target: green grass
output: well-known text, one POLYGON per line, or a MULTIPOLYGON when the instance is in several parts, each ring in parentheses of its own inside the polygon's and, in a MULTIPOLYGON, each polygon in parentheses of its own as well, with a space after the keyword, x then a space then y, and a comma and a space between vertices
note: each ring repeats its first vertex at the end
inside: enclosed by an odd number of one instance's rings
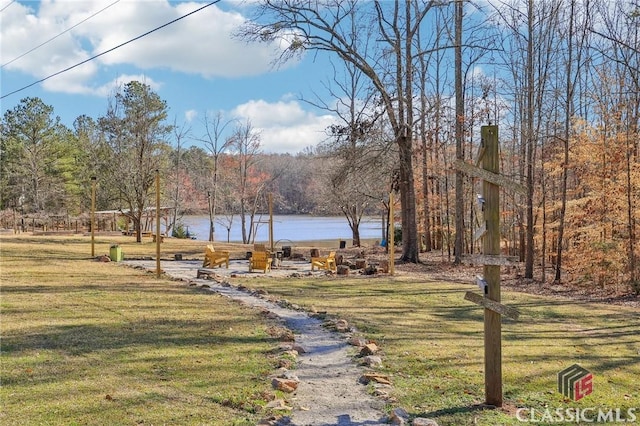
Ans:
POLYGON ((1 356, 0 422, 4 425, 129 425, 133 424, 252 425, 262 416, 261 407, 273 396, 267 376, 274 370, 274 361, 269 354, 278 343, 267 334, 267 321, 256 312, 209 292, 111 263, 101 263, 87 259, 87 238, 20 237, 0 239, 2 253, 1 324, 2 337, 1 356))
MULTIPOLYGON (((267 334, 267 322, 255 312, 213 294, 127 268, 91 261, 88 237, 35 237, 27 236, 0 236, 2 255, 2 351, 1 424, 253 424, 262 415, 255 413, 272 392, 265 377, 275 365, 269 352, 276 344, 267 334)), ((483 410, 476 405, 484 402, 483 310, 462 297, 473 285, 429 280, 427 276, 364 277, 309 277, 274 279, 255 274, 246 279, 232 278, 234 284, 264 289, 276 297, 347 320, 382 347, 385 372, 392 376, 394 401, 387 408, 403 407, 413 416, 434 417, 441 426, 488 425, 521 425, 514 412, 519 407, 536 409, 601 408, 640 409, 640 317, 637 309, 502 291, 503 302, 520 310, 519 321, 504 320, 502 325, 503 409, 483 410), (576 362, 594 373, 594 393, 575 403, 556 392, 556 373, 576 362)), ((96 239, 96 254, 108 253, 111 242, 120 244, 126 257, 154 257, 155 243, 136 244, 131 237, 100 237, 96 239)), ((183 253, 185 257, 202 259, 205 242, 168 239, 162 246, 162 258, 173 258, 173 253, 183 253)), ((246 246, 227 246, 241 258, 246 246)))
POLYGON ((504 408, 499 410, 480 410, 477 405, 485 402, 484 367, 483 313, 481 308, 463 299, 465 291, 472 290, 473 285, 435 282, 425 278, 305 278, 281 280, 251 279, 245 283, 254 288, 263 288, 273 295, 308 308, 313 307, 348 320, 367 336, 381 345, 384 355, 385 372, 391 374, 394 385, 393 395, 398 401, 390 406, 402 406, 414 417, 422 416, 436 419, 439 425, 522 425, 515 416, 515 410, 520 407, 541 410, 548 408, 620 408, 624 411, 634 407, 640 415, 640 320, 637 310, 615 306, 579 303, 574 301, 503 291, 503 302, 520 310, 521 315, 518 321, 504 319, 502 326, 502 356, 504 408), (569 401, 557 392, 557 373, 576 362, 594 373, 594 393, 577 402, 569 401))

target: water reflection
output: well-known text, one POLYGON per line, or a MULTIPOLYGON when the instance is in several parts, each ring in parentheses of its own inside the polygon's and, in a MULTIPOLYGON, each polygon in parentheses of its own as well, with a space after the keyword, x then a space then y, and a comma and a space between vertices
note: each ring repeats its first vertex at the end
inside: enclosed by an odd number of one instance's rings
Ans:
MULTIPOLYGON (((274 215, 273 220, 274 241, 287 240, 292 241, 325 240, 333 239, 350 241, 352 237, 352 232, 345 217, 323 217, 299 215, 274 215)), ((198 239, 207 241, 209 233, 209 216, 185 216, 182 221, 191 234, 195 234, 198 239)), ((360 222, 360 238, 365 239, 382 239, 382 224, 380 218, 366 217, 360 222)), ((255 242, 264 242, 269 241, 268 216, 262 216, 257 228, 255 242)), ((234 217, 229 236, 229 242, 242 242, 241 224, 239 217, 234 217)), ((227 241, 227 230, 225 226, 215 222, 215 240, 220 241, 227 241)))

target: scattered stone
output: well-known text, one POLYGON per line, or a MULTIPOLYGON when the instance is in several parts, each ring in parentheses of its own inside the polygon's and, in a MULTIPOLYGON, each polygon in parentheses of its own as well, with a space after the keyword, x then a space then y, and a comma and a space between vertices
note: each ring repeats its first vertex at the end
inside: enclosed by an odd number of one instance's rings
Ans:
POLYGON ((199 279, 211 279, 212 272, 208 270, 204 269, 198 269, 197 272, 197 276, 195 276, 199 279))
POLYGON ((427 418, 415 418, 412 422, 412 426, 438 426, 438 424, 435 420, 427 418))
POLYGON ((265 418, 260 420, 256 426, 273 426, 277 425, 278 421, 278 417, 274 416, 269 416, 271 417, 265 418))
POLYGON ((285 379, 294 381, 299 383, 300 380, 294 372, 287 370, 283 372, 283 374, 279 377, 281 378, 285 378, 285 379))
POLYGON ((389 261, 386 259, 382 260, 381 260, 379 264, 379 269, 381 273, 388 273, 389 271, 389 261))
MULTIPOLYGON (((384 399, 388 399, 389 398, 389 394, 386 390, 379 387, 376 387, 373 392, 373 395, 380 398, 384 399)), ((384 385, 387 386, 389 385, 384 385)))
POLYGON ((96 261, 101 262, 111 262, 111 260, 109 256, 107 255, 104 255, 96 257, 96 261))
POLYGON ((289 411, 293 409, 292 407, 286 405, 286 404, 285 400, 281 399, 276 399, 266 404, 265 408, 269 409, 278 410, 287 410, 289 411))
POLYGON ((293 348, 293 344, 289 342, 281 342, 278 346, 278 350, 283 352, 291 350, 293 348))
POLYGON ((362 358, 361 363, 363 365, 373 368, 382 366, 382 358, 378 356, 373 355, 369 355, 362 358))
POLYGON ((289 341, 291 342, 295 340, 294 333, 290 330, 282 327, 272 326, 267 331, 269 335, 281 341, 289 341))
POLYGON ((283 358, 279 358, 278 361, 277 366, 278 364, 278 368, 283 368, 290 369, 293 365, 293 361, 289 359, 283 358))
POLYGON ((359 355, 362 357, 375 354, 379 349, 377 345, 372 342, 365 345, 361 348, 360 353, 359 355))
POLYGON ((376 266, 372 265, 368 265, 364 270, 364 274, 367 275, 374 275, 378 273, 376 266))
POLYGON ((282 378, 274 378, 272 381, 273 388, 287 393, 292 393, 297 389, 299 381, 282 378))
POLYGON ((391 424, 399 425, 403 425, 407 424, 409 417, 409 413, 405 410, 402 408, 394 408, 389 416, 389 420, 391 424))
POLYGON ((359 382, 366 385, 372 382, 380 383, 384 384, 391 385, 391 383, 387 375, 385 375, 378 373, 370 372, 364 374, 360 377, 359 382))
POLYGON ((294 344, 292 347, 292 350, 296 351, 299 354, 303 354, 307 352, 302 346, 298 344, 294 344))
POLYGON ((337 268, 337 275, 349 275, 350 269, 351 268, 347 265, 338 265, 337 268))
POLYGON ((310 313, 309 316, 314 318, 321 319, 321 320, 325 319, 327 315, 326 311, 324 311, 322 312, 310 313))
POLYGON ((355 337, 351 337, 348 342, 350 345, 355 346, 361 347, 367 344, 367 340, 363 338, 354 336, 355 337))
POLYGON ((298 357, 299 353, 295 350, 290 350, 283 352, 283 355, 285 355, 289 356, 294 359, 295 359, 298 357))
POLYGON ((341 320, 336 321, 335 326, 336 331, 341 332, 346 332, 350 331, 350 327, 347 321, 343 319, 339 319, 341 320))

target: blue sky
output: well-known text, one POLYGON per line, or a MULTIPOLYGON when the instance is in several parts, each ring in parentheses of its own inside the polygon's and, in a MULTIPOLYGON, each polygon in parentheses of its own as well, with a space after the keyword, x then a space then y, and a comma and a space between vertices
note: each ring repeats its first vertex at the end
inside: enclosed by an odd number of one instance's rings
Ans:
POLYGON ((9 96, 5 95, 114 47, 203 6, 210 2, 153 0, 46 0, 40 1, 0 0, 0 84, 2 113, 13 108, 25 97, 40 97, 70 127, 77 116, 84 114, 97 118, 106 113, 109 97, 117 86, 132 80, 145 81, 169 105, 169 120, 188 124, 195 139, 205 134, 202 123, 205 113, 212 114, 222 111, 227 119, 250 120, 254 128, 261 133, 263 152, 296 153, 323 140, 323 130, 335 120, 329 112, 316 109, 300 99, 316 100, 314 93, 323 93, 323 86, 333 75, 327 54, 311 55, 277 68, 272 66, 281 46, 265 44, 248 44, 232 38, 231 34, 246 19, 248 2, 223 0, 154 33, 62 74, 9 96), (43 43, 41 47, 21 56, 43 43))

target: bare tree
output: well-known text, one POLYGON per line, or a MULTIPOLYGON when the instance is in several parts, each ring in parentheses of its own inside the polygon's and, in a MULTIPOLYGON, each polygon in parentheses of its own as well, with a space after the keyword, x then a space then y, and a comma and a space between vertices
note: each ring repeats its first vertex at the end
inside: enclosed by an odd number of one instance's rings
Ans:
POLYGON ((222 112, 219 112, 211 118, 206 112, 203 122, 205 129, 205 135, 196 140, 203 142, 209 151, 213 159, 212 188, 207 191, 209 222, 209 241, 214 241, 215 235, 215 221, 217 200, 219 171, 219 160, 221 155, 229 146, 231 139, 222 139, 226 129, 234 120, 224 120, 222 112))
MULTIPOLYGON (((455 109, 456 113, 455 126, 456 154, 456 160, 464 160, 464 124, 465 116, 463 82, 462 57, 463 8, 463 0, 455 0, 455 38, 454 42, 455 60, 455 109)), ((463 250, 464 236, 464 200, 463 195, 464 191, 462 171, 457 170, 455 177, 455 193, 456 197, 455 206, 455 223, 454 264, 460 264, 463 250)))
POLYGON ((403 238, 402 261, 419 262, 419 244, 417 232, 416 199, 413 172, 413 89, 413 62, 416 55, 428 53, 416 51, 415 37, 427 14, 439 2, 433 1, 386 2, 380 1, 368 2, 331 0, 317 1, 312 4, 294 0, 262 0, 256 7, 256 13, 253 20, 247 22, 238 35, 245 39, 255 41, 287 40, 288 44, 280 59, 284 61, 310 50, 330 52, 361 71, 371 82, 377 93, 394 133, 394 139, 398 146, 403 238), (368 33, 371 28, 377 30, 373 36, 377 42, 372 45, 363 42, 358 33, 368 33))
POLYGON ((505 66, 510 70, 513 77, 513 93, 516 93, 514 100, 518 112, 516 125, 520 129, 514 129, 514 135, 520 135, 520 175, 524 177, 527 190, 525 198, 525 212, 519 214, 526 217, 526 230, 521 236, 521 250, 524 249, 525 278, 533 278, 534 252, 534 230, 535 158, 538 144, 540 140, 544 102, 550 78, 550 68, 555 63, 558 25, 558 19, 562 4, 558 2, 546 0, 516 0, 502 3, 496 10, 500 22, 506 26, 508 31, 504 32, 506 48, 504 52, 505 56, 505 66))
POLYGON ((360 246, 360 222, 368 205, 374 200, 380 200, 386 186, 386 177, 391 171, 381 166, 380 157, 389 151, 384 145, 385 140, 378 132, 377 121, 382 114, 376 107, 376 102, 362 72, 351 64, 347 63, 342 76, 335 68, 333 80, 324 85, 333 98, 337 100, 335 105, 329 105, 318 98, 318 102, 310 102, 316 106, 331 112, 338 118, 338 122, 327 129, 329 137, 321 149, 322 154, 331 159, 326 161, 327 165, 323 196, 334 204, 339 206, 348 223, 352 233, 353 246, 360 246))
POLYGON ((177 123, 177 119, 174 119, 174 123, 172 129, 175 143, 173 169, 173 174, 170 185, 173 185, 170 197, 173 205, 170 220, 166 230, 167 235, 170 235, 172 230, 176 229, 176 225, 180 216, 179 211, 182 199, 181 194, 184 189, 182 185, 183 173, 181 161, 182 161, 182 148, 184 143, 184 139, 188 136, 190 130, 184 122, 180 127, 177 123))
POLYGON ((237 125, 233 134, 227 143, 236 156, 237 188, 237 198, 239 203, 242 237, 243 243, 247 244, 253 241, 256 228, 256 216, 260 201, 267 184, 267 177, 259 174, 255 168, 260 154, 260 135, 252 126, 248 119, 244 124, 237 125))
POLYGON ((587 30, 590 25, 590 15, 589 10, 584 10, 582 24, 578 28, 576 4, 576 0, 569 0, 569 5, 567 34, 564 38, 566 42, 565 69, 564 117, 563 144, 563 168, 561 186, 561 204, 558 231, 556 262, 556 267, 554 279, 558 283, 561 279, 563 247, 567 198, 567 191, 569 168, 569 151, 572 123, 574 112, 574 97, 576 84, 579 75, 588 34, 587 30))
POLYGON ((640 294, 640 282, 638 278, 636 247, 637 242, 636 215, 637 196, 635 196, 633 171, 637 166, 639 158, 640 92, 640 4, 620 0, 600 3, 598 9, 602 18, 603 27, 590 28, 600 39, 598 50, 609 64, 615 75, 615 79, 618 85, 618 98, 615 103, 619 106, 620 126, 619 132, 625 135, 626 149, 626 216, 628 237, 627 242, 629 282, 636 294, 640 294))

